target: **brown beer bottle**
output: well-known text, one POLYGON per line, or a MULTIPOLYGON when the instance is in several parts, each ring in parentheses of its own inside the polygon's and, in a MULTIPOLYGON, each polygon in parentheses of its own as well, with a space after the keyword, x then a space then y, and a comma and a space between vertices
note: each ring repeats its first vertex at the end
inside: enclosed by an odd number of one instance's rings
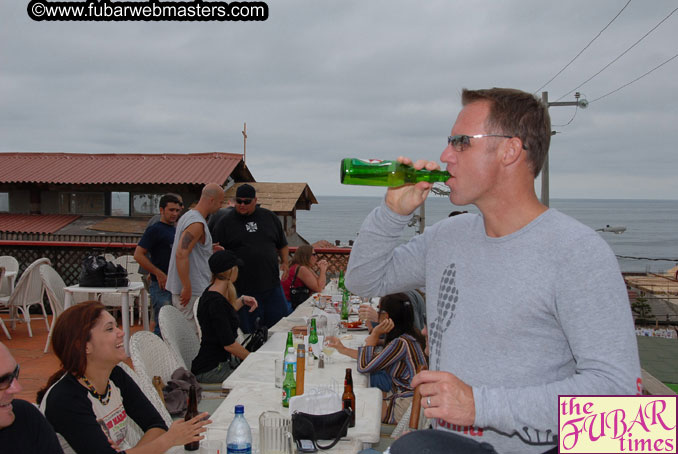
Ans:
MULTIPOLYGON (((197 388, 193 384, 190 388, 187 408, 184 419, 187 421, 193 418, 198 415, 197 388)), ((184 445, 185 451, 197 451, 200 446, 199 441, 195 441, 184 445)))
POLYGON ((351 368, 346 368, 344 391, 342 395, 343 409, 350 408, 352 412, 351 419, 348 427, 355 427, 355 395, 353 391, 352 372, 351 368))

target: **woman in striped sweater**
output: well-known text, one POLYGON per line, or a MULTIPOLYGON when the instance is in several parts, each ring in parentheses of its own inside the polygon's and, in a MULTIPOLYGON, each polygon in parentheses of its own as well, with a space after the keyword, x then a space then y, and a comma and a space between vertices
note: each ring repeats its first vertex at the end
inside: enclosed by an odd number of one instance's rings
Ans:
POLYGON ((365 346, 356 350, 347 348, 336 338, 328 338, 328 344, 341 353, 359 360, 357 370, 362 373, 377 373, 384 370, 391 379, 391 390, 385 393, 382 410, 382 423, 395 424, 400 420, 412 401, 413 391, 410 383, 418 368, 427 365, 427 359, 424 353, 425 339, 414 326, 414 315, 412 306, 407 296, 403 292, 382 297, 379 306, 379 323, 365 340, 365 346), (381 350, 380 345, 385 345, 381 350))

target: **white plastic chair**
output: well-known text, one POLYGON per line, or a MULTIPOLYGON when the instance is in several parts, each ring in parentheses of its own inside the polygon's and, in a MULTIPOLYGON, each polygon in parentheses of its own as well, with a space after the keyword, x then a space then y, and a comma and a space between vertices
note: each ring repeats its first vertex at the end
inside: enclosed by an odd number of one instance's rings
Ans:
POLYGON ((10 296, 7 305, 9 309, 13 330, 18 319, 18 313, 20 310, 27 325, 29 337, 32 337, 32 330, 30 324, 31 319, 29 310, 32 305, 40 305, 48 332, 49 330, 49 324, 45 307, 43 301, 43 286, 39 271, 40 266, 44 264, 51 264, 48 258, 42 258, 31 263, 21 275, 14 290, 10 296))
POLYGON ((112 260, 114 264, 119 264, 126 269, 128 273, 139 273, 139 263, 135 260, 133 255, 123 255, 112 260))
POLYGON ((140 377, 139 375, 124 362, 121 362, 117 364, 132 378, 159 413, 168 427, 172 424, 173 420, 159 396, 152 382, 148 382, 140 377))
MULTIPOLYGON (((4 319, 0 318, 0 328, 1 326, 8 339, 11 339, 11 336, 4 323, 4 319)), ((0 266, 0 282, 2 282, 4 278, 5 270, 5 268, 0 266)))
MULTIPOLYGON (((0 301, 4 300, 4 304, 6 304, 14 288, 15 279, 17 278, 15 273, 13 276, 0 279, 0 301)), ((18 274, 19 268, 19 263, 14 257, 10 256, 0 256, 0 267, 4 268, 6 272, 14 272, 18 274)))
MULTIPOLYGON (((112 307, 120 309, 122 306, 122 295, 119 293, 102 293, 100 299, 102 304, 107 307, 112 307)), ((134 325, 134 311, 135 305, 140 305, 138 303, 140 291, 128 292, 130 317, 130 325, 134 325)), ((138 273, 132 273, 128 272, 128 277, 129 282, 142 282, 142 276, 138 273)))
POLYGON ((160 329, 163 338, 171 350, 174 354, 179 365, 187 370, 191 370, 192 361, 198 354, 200 347, 200 341, 192 324, 178 309, 171 305, 166 305, 160 309, 159 316, 160 329))

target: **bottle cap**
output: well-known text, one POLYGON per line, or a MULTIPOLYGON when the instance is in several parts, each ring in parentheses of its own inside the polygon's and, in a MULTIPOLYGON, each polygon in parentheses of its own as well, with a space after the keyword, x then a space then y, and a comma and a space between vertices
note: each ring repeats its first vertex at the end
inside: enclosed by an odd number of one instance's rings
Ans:
POLYGON ((236 405, 235 408, 235 414, 244 414, 244 406, 242 405, 236 405))

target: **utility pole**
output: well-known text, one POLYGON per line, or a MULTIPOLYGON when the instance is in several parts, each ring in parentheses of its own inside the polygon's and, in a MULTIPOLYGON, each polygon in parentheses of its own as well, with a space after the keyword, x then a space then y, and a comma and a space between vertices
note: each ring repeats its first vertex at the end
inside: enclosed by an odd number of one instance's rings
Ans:
MULTIPOLYGON (((541 203, 548 207, 549 205, 549 157, 547 152, 541 173, 541 203)), ((578 91, 575 94, 576 101, 562 102, 548 102, 548 92, 544 91, 542 94, 542 100, 549 109, 552 106, 575 106, 585 108, 588 106, 588 102, 585 98, 580 100, 581 95, 578 91)), ((551 135, 555 135, 555 131, 552 131, 551 135)))
POLYGON ((242 132, 244 140, 244 145, 243 143, 244 148, 243 153, 243 164, 247 165, 246 164, 246 145, 247 137, 246 126, 246 122, 244 122, 244 128, 242 132))

